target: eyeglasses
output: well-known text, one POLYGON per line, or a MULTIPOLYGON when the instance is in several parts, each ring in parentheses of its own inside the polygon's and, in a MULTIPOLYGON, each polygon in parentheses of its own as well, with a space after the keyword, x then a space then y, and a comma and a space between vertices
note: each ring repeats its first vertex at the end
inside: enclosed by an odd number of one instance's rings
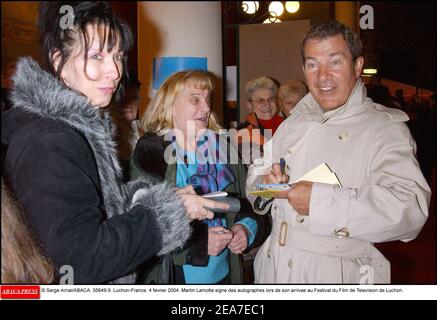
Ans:
POLYGON ((269 104, 277 103, 276 102, 276 98, 272 97, 267 98, 269 99, 265 99, 249 100, 249 101, 259 105, 263 105, 267 102, 269 104))

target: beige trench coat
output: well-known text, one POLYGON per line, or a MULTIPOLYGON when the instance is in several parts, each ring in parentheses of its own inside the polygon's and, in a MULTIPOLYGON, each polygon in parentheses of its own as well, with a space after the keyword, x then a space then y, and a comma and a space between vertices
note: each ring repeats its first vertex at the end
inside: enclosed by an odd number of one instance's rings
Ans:
POLYGON ((266 144, 264 157, 256 160, 249 168, 246 190, 247 195, 257 213, 265 214, 271 206, 273 225, 272 233, 260 249, 254 263, 255 283, 390 283, 390 263, 371 243, 398 240, 409 241, 417 236, 427 219, 430 196, 430 189, 420 170, 415 154, 416 145, 405 123, 409 119, 404 112, 374 103, 370 98, 366 98, 366 89, 359 79, 345 106, 324 113, 310 93, 304 97, 298 104, 290 117, 280 126, 272 139, 266 144), (276 199, 263 208, 249 192, 257 189, 256 184, 261 182, 261 176, 269 173, 272 163, 278 163, 282 156, 286 161, 286 172, 293 182, 324 161, 337 175, 343 187, 320 183, 313 183, 308 216, 301 216, 283 199, 276 199))

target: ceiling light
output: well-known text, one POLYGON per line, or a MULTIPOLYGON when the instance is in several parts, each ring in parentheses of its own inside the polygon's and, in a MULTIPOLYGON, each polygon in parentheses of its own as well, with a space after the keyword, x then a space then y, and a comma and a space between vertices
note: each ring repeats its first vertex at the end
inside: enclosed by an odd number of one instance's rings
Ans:
POLYGON ((278 1, 273 1, 269 6, 269 11, 273 17, 274 16, 277 17, 282 15, 284 11, 284 7, 282 3, 278 1))
POLYGON ((264 24, 271 23, 278 23, 283 22, 279 19, 274 17, 270 17, 268 18, 263 22, 264 24))
POLYGON ((259 6, 259 2, 257 1, 242 1, 241 7, 244 12, 248 14, 254 14, 257 10, 258 12, 259 6))
POLYGON ((290 13, 294 13, 298 11, 300 7, 299 1, 287 1, 285 4, 286 11, 290 13))

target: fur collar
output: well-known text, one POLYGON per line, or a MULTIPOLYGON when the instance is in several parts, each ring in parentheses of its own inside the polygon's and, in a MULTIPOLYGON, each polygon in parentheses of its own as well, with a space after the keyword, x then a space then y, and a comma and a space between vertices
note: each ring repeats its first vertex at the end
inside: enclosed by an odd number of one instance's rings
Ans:
POLYGON ((320 106, 311 93, 308 94, 300 100, 294 109, 289 118, 293 119, 299 117, 303 117, 303 119, 309 119, 309 121, 315 121, 325 122, 329 119, 337 120, 341 120, 348 117, 353 116, 366 110, 372 110, 381 113, 385 113, 392 119, 396 121, 408 121, 408 116, 402 111, 394 108, 390 108, 374 103, 367 95, 367 91, 365 86, 361 79, 358 79, 345 104, 339 108, 325 112, 320 106))
POLYGON ((66 87, 51 74, 41 69, 39 65, 31 58, 25 57, 18 60, 16 73, 13 77, 14 88, 11 94, 11 99, 15 108, 19 108, 25 112, 62 122, 83 134, 91 146, 98 168, 101 189, 108 218, 123 213, 127 209, 125 188, 122 183, 122 171, 118 161, 113 135, 114 131, 109 112, 103 111, 90 105, 86 97, 66 87))

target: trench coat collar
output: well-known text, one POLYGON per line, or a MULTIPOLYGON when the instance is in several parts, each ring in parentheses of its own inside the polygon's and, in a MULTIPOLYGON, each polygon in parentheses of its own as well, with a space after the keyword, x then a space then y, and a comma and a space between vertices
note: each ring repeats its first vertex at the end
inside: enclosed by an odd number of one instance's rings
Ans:
POLYGON ((301 115, 310 116, 313 120, 317 120, 321 122, 325 122, 329 119, 334 118, 338 118, 338 119, 346 117, 351 114, 355 114, 361 110, 365 106, 372 102, 371 99, 367 98, 367 91, 361 79, 357 79, 356 83, 347 100, 345 104, 336 109, 325 112, 315 99, 311 93, 308 93, 298 104, 293 112, 297 115, 301 115))

